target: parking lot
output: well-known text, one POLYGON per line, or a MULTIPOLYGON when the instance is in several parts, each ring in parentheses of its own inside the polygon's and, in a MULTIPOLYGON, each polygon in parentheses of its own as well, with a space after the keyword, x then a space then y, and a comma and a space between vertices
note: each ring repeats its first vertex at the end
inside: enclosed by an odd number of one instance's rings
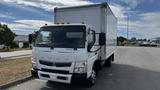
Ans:
POLYGON ((51 83, 46 81, 40 80, 37 79, 28 81, 13 87, 9 88, 9 90, 160 90, 160 57, 159 59, 160 53, 160 48, 139 47, 118 47, 117 51, 115 55, 115 60, 110 68, 106 67, 103 67, 99 74, 97 78, 96 85, 91 88, 87 88, 83 86, 79 85, 71 85, 63 84, 51 83))

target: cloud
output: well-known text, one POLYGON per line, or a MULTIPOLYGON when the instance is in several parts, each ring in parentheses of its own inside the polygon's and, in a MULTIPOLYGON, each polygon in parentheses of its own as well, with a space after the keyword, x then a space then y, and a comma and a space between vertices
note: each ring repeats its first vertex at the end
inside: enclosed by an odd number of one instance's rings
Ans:
POLYGON ((144 0, 120 0, 132 8, 134 8, 144 0))
POLYGON ((46 24, 50 25, 54 23, 43 20, 16 20, 15 23, 17 23, 12 25, 14 26, 12 28, 25 28, 38 29, 42 26, 44 26, 46 24), (22 25, 22 27, 20 26, 18 25, 22 25), (28 27, 23 27, 26 26, 28 27), (16 26, 17 24, 17 27, 16 26))
MULTIPOLYGON (((86 0, 3 0, 1 1, 12 3, 14 3, 27 6, 31 6, 41 8, 46 10, 50 10, 49 11, 54 9, 55 7, 60 6, 71 6, 82 5, 89 4, 93 4, 93 2, 86 0)), ((116 16, 116 17, 120 18, 119 17, 123 18, 121 17, 125 17, 125 11, 128 9, 125 7, 123 7, 117 4, 110 4, 110 6, 116 16)))
MULTIPOLYGON (((51 11, 51 9, 52 11, 54 7, 61 6, 70 6, 79 5, 92 4, 93 2, 85 0, 3 0, 1 1, 8 2, 18 4, 27 6, 31 6, 41 8, 45 10, 51 11)), ((16 29, 20 30, 18 29, 22 28, 33 29, 38 28, 36 27, 40 25, 37 25, 37 21, 36 23, 33 23, 36 25, 27 25, 34 22, 30 20, 24 21, 26 20, 18 20, 16 21, 14 22, 16 23, 10 24, 9 25, 10 28, 15 30, 16 29)), ((124 7, 117 4, 110 4, 110 6, 113 12, 118 19, 120 19, 121 22, 119 23, 124 23, 125 21, 125 16, 126 18, 125 14, 127 10, 128 9, 124 7)), ((44 21, 43 24, 44 26, 44 21)), ((35 22, 35 20, 33 21, 35 22)))
POLYGON ((15 33, 23 32, 21 31, 25 32, 22 34, 25 34, 28 30, 28 33, 31 32, 39 30, 41 26, 44 26, 45 24, 52 25, 52 22, 50 22, 43 20, 18 20, 14 21, 14 23, 8 23, 2 22, 2 24, 4 24, 8 25, 8 27, 12 30, 17 32, 15 33))
MULTIPOLYGON (((145 38, 149 38, 147 39, 158 37, 160 36, 160 12, 154 12, 140 13, 136 11, 130 11, 132 10, 129 8, 127 8, 123 6, 115 4, 110 4, 110 6, 113 12, 116 16, 118 19, 118 32, 124 33, 119 35, 126 36, 127 24, 127 16, 128 18, 127 13, 130 12, 132 13, 128 16, 130 17, 129 24, 129 37, 132 38, 130 37, 145 38), (132 15, 133 12, 135 14, 132 15), (135 16, 133 18, 132 16, 135 16), (136 17, 138 18, 135 18, 136 17)), ((148 1, 151 2, 153 2, 153 0, 148 1)), ((143 0, 141 0, 142 3, 143 0)), ((128 0, 124 0, 126 1, 128 0)))
POLYGON ((40 8, 44 9, 48 11, 49 10, 53 10, 55 7, 60 6, 71 6, 80 5, 91 4, 92 2, 85 0, 3 0, 1 1, 7 2, 19 4, 27 6, 31 6, 40 8))
POLYGON ((135 37, 132 34, 132 32, 134 32, 140 35, 138 36, 135 36, 137 37, 140 38, 149 38, 147 39, 158 37, 160 36, 160 13, 158 12, 154 12, 156 13, 143 13, 139 15, 140 19, 134 21, 130 21, 129 24, 130 37, 135 37))
POLYGON ((127 15, 126 14, 129 10, 129 9, 120 5, 116 4, 109 4, 110 7, 117 18, 118 20, 118 30, 122 29, 126 29, 127 19, 127 15))
MULTIPOLYGON (((61 6, 72 6, 79 5, 92 4, 93 2, 85 0, 1 0, 4 2, 17 4, 21 5, 30 6, 41 8, 45 10, 49 11, 53 10, 54 7, 61 6)), ((18 20, 11 24, 8 24, 9 27, 13 30, 17 31, 21 29, 22 30, 26 32, 26 30, 35 30, 40 29, 38 28, 46 23, 48 23, 47 21, 39 20, 18 20)), ((111 8, 113 12, 118 19, 118 27, 121 28, 126 28, 126 15, 125 13, 130 10, 129 9, 120 5, 113 3, 109 4, 109 5, 111 8)), ((50 21, 49 23, 51 23, 50 21)))
POLYGON ((124 3, 131 9, 135 8, 136 7, 142 2, 144 2, 144 0, 119 0, 124 3))
MULTIPOLYGON (((133 20, 132 15, 131 18, 132 18, 129 22, 129 29, 130 33, 129 37, 147 38, 152 38, 160 36, 160 17, 160 13, 141 13, 139 16, 139 13, 136 13, 138 20, 137 18, 133 20)), ((61 6, 70 6, 79 5, 92 4, 93 2, 85 0, 1 0, 1 1, 13 3, 21 5, 37 7, 37 8, 41 8, 48 11, 52 11, 54 7, 61 6)), ((113 12, 118 19, 118 30, 126 32, 127 24, 127 13, 133 12, 131 10, 136 7, 143 2, 145 2, 147 1, 145 0, 121 0, 119 1, 123 2, 128 5, 127 7, 119 5, 114 3, 110 3, 109 5, 111 8, 113 12)), ((50 22, 42 20, 16 20, 13 24, 7 23, 11 29, 16 30, 16 33, 17 31, 23 29, 21 30, 25 32, 28 30, 38 30, 40 26, 42 26, 47 23, 52 24, 52 22, 50 22)), ((153 2, 155 1, 153 0, 148 0, 147 2, 153 2)), ((8 16, 4 16, 3 14, 3 17, 7 17, 8 16)), ((2 15, 0 16, 2 17, 2 15)))
POLYGON ((135 8, 140 4, 144 2, 152 3, 156 1, 154 0, 119 0, 122 2, 126 4, 126 6, 127 4, 129 8, 134 9, 135 8))
POLYGON ((0 18, 6 18, 10 19, 14 19, 16 18, 6 13, 0 13, 0 18))
POLYGON ((123 7, 117 4, 109 4, 110 7, 117 18, 121 18, 125 17, 125 13, 127 10, 123 7))
MULTIPOLYGON (((93 4, 93 2, 86 0, 1 0, 4 2, 14 3, 27 6, 31 6, 41 8, 46 10, 49 11, 53 10, 55 7, 66 6, 75 6, 80 5, 93 4)), ((117 4, 110 4, 111 7, 116 15, 116 16, 121 17, 123 14, 123 9, 125 8, 117 4)))

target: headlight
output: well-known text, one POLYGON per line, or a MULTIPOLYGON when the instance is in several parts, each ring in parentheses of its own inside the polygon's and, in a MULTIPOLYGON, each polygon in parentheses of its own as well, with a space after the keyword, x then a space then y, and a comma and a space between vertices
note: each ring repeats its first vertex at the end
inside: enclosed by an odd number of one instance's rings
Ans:
POLYGON ((86 61, 84 62, 76 62, 75 65, 74 69, 74 73, 85 73, 87 69, 87 62, 86 61))
POLYGON ((37 62, 35 58, 31 58, 32 62, 32 67, 33 69, 37 69, 37 66, 36 62, 37 62))

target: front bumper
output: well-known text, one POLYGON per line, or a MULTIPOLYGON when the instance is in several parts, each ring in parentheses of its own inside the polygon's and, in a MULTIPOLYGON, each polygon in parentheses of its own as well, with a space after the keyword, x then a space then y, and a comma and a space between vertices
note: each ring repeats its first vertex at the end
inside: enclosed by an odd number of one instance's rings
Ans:
POLYGON ((53 73, 45 72, 38 70, 32 70, 31 73, 34 78, 40 78, 40 79, 52 81, 64 83, 79 83, 84 81, 87 80, 87 73, 80 73, 82 74, 75 73, 71 74, 73 73, 67 74, 63 74, 53 73))
POLYGON ((52 73, 40 71, 38 71, 38 75, 40 79, 46 80, 59 82, 64 83, 71 83, 71 80, 72 74, 64 74, 52 73))

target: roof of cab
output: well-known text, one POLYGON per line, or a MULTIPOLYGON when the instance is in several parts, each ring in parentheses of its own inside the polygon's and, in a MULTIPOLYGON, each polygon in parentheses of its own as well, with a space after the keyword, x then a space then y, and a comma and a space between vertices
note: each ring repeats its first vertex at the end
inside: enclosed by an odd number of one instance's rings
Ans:
POLYGON ((59 24, 47 25, 41 27, 46 27, 59 26, 89 26, 86 24, 76 23, 73 23, 69 24, 59 24))

